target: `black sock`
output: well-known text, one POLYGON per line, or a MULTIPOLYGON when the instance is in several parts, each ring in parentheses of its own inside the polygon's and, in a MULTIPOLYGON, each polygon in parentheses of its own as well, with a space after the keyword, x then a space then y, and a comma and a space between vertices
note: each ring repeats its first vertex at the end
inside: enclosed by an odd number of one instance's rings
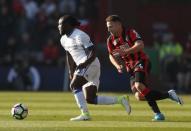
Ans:
POLYGON ((148 103, 154 113, 160 113, 160 110, 156 102, 157 101, 148 101, 148 103))
POLYGON ((147 94, 145 96, 146 100, 149 101, 161 100, 164 99, 169 98, 169 94, 167 93, 162 93, 158 91, 152 90, 147 94))

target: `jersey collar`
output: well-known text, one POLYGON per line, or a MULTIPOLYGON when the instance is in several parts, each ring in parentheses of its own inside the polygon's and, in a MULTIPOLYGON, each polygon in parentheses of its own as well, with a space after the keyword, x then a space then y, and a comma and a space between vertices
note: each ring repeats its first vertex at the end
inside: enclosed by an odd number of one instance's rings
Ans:
POLYGON ((74 29, 72 29, 66 33, 66 36, 68 37, 72 36, 71 35, 74 31, 74 29))

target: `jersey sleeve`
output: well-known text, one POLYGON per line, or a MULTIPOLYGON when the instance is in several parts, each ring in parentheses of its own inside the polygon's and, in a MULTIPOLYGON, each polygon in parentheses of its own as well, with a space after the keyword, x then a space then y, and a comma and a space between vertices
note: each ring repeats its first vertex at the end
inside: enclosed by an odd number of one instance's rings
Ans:
MULTIPOLYGON (((132 43, 133 43, 138 40, 142 40, 141 36, 140 35, 136 30, 132 29, 129 31, 129 36, 132 43)), ((128 34, 127 33, 127 35, 128 35, 128 34)))

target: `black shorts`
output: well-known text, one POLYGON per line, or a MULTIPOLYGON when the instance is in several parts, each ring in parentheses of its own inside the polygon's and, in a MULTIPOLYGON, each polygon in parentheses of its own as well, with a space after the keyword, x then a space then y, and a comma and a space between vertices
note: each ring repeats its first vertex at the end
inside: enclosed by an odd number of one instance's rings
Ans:
POLYGON ((150 61, 146 60, 144 61, 140 61, 134 68, 131 72, 130 81, 131 89, 134 90, 133 87, 134 89, 134 83, 137 82, 143 83, 145 86, 148 86, 148 76, 150 72, 151 68, 151 64, 150 61))

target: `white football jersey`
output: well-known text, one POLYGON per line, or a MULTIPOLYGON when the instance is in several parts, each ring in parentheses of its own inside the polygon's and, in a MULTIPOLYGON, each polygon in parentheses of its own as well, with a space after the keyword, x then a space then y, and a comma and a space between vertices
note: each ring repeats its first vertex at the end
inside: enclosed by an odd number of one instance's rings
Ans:
POLYGON ((84 32, 80 30, 75 28, 71 35, 70 36, 64 35, 62 36, 60 40, 61 44, 64 48, 64 49, 70 53, 72 57, 76 64, 76 65, 80 65, 79 64, 84 62, 88 59, 88 55, 86 49, 94 44, 91 41, 89 36, 84 32))

